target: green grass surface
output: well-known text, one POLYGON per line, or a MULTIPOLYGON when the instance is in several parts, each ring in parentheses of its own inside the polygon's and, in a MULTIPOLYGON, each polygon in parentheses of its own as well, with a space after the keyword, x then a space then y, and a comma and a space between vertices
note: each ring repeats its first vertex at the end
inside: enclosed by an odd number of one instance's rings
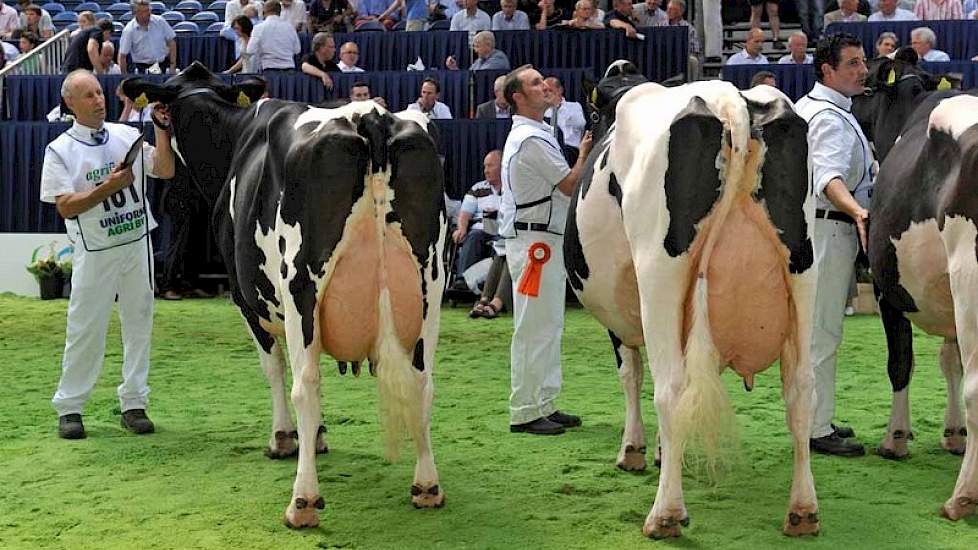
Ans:
MULTIPOLYGON (((741 431, 741 460, 717 486, 687 474, 684 492, 692 523, 679 541, 652 542, 639 531, 654 497, 658 472, 653 468, 641 475, 614 468, 625 408, 605 331, 583 310, 569 309, 564 340, 564 387, 559 406, 584 417, 584 427, 555 438, 508 434, 508 345, 512 319, 469 320, 464 309, 444 309, 438 358, 432 434, 435 456, 447 501, 444 509, 415 511, 409 502, 414 453, 391 465, 382 460, 374 379, 343 376, 324 358, 322 400, 331 453, 318 457, 318 473, 326 506, 319 528, 292 532, 281 524, 295 472, 295 460, 273 461, 261 455, 270 431, 270 398, 254 349, 235 308, 222 300, 157 302, 152 360, 150 413, 159 431, 151 436, 133 436, 120 429, 116 395, 121 359, 117 320, 111 326, 105 369, 85 412, 89 439, 67 442, 56 437, 56 417, 49 404, 60 370, 66 301, 45 302, 2 295, 0 307, 0 548, 136 549, 151 548, 305 549, 310 548, 778 548, 978 548, 978 517, 952 523, 939 517, 938 510, 953 488, 961 460, 939 449, 946 389, 936 361, 939 340, 921 336, 916 340, 917 372, 911 391, 914 440, 909 461, 891 462, 872 455, 854 460, 814 456, 813 467, 821 510, 822 536, 798 540, 784 538, 780 531, 787 504, 792 460, 776 369, 760 374, 753 393, 744 393, 740 379, 728 371, 723 377, 733 396, 741 431)), ((840 355, 838 421, 852 425, 870 448, 884 435, 890 401, 882 330, 876 317, 857 317, 846 320, 846 339, 840 355)), ((654 436, 655 422, 648 376, 642 402, 650 438, 654 436)))

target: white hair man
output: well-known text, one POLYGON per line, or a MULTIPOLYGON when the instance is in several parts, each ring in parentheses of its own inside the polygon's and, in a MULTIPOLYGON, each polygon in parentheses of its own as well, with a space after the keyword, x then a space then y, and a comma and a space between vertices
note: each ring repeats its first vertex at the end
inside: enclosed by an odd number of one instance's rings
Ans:
POLYGON ((494 98, 478 105, 476 111, 476 119, 484 119, 511 118, 511 113, 510 108, 503 94, 503 88, 505 79, 505 75, 501 75, 495 79, 493 88, 494 94, 494 98))
POLYGON ((778 64, 809 64, 813 62, 813 56, 807 52, 808 42, 807 35, 801 31, 796 31, 789 36, 788 41, 788 45, 789 53, 783 56, 778 60, 778 64))
POLYGON ((878 5, 878 10, 871 14, 868 19, 869 22, 896 21, 914 21, 919 19, 912 11, 898 7, 898 0, 879 0, 878 5))
POLYGON ((911 46, 917 54, 920 61, 935 62, 950 62, 950 56, 945 52, 935 48, 936 42, 936 36, 933 30, 927 27, 919 27, 911 30, 911 46))

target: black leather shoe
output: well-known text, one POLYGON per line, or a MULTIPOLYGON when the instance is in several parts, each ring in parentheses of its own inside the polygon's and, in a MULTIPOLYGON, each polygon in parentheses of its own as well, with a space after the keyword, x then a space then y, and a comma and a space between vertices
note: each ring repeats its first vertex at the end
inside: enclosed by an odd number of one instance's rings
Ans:
POLYGON ((566 432, 563 426, 544 417, 542 417, 524 424, 510 425, 510 432, 517 433, 528 433, 538 435, 558 435, 566 432))
POLYGON ((849 457, 863 456, 865 452, 864 446, 857 441, 841 438, 835 433, 823 437, 810 439, 810 449, 821 454, 849 457))
POLYGON ((135 434, 141 434, 152 433, 156 430, 152 421, 147 416, 144 409, 130 409, 122 413, 121 422, 122 427, 135 434))
POLYGON ((213 298, 215 294, 212 294, 199 288, 192 288, 183 292, 183 296, 189 298, 193 298, 206 299, 213 298))
POLYGON ((855 437, 855 432, 851 427, 845 426, 838 426, 831 424, 834 434, 841 438, 851 438, 855 437))
POLYGON ((82 439, 87 437, 82 420, 81 414, 68 414, 59 417, 59 421, 58 434, 60 438, 67 439, 82 439))
POLYGON ((581 418, 578 416, 564 413, 558 410, 547 416, 547 419, 553 422, 561 425, 566 428, 574 427, 578 427, 582 425, 581 418))

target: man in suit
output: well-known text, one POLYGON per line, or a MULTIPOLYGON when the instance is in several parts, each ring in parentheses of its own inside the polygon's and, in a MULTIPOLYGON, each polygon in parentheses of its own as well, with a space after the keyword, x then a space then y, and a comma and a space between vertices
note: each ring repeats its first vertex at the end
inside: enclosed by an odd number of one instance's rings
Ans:
POLYGON ((824 26, 827 27, 830 23, 839 22, 862 22, 867 20, 867 16, 857 12, 859 3, 858 0, 840 0, 838 10, 832 11, 826 14, 824 18, 824 26))
POLYGON ((503 86, 505 79, 505 75, 500 75, 494 82, 494 92, 495 98, 480 104, 477 106, 476 119, 486 119, 507 118, 511 117, 509 106, 505 99, 503 92, 503 86))

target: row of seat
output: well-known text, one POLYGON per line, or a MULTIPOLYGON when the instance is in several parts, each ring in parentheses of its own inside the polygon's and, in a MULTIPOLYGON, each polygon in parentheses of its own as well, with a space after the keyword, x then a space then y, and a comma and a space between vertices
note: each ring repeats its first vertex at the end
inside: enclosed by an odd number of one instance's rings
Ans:
MULTIPOLYGON (((41 7, 53 16, 58 13, 71 11, 76 12, 86 11, 111 13, 117 15, 132 11, 129 2, 113 2, 106 6, 97 2, 87 1, 76 5, 70 11, 63 3, 55 2, 44 3, 41 7)), ((203 4, 197 0, 180 0, 174 4, 172 8, 168 8, 164 2, 154 1, 150 3, 151 12, 157 15, 161 15, 168 11, 178 11, 189 15, 205 10, 203 4)), ((227 4, 226 0, 216 0, 209 3, 206 7, 207 11, 223 13, 227 4)))
MULTIPOLYGON (((191 15, 187 15, 179 11, 167 11, 160 14, 164 19, 172 25, 187 20, 193 21, 204 24, 223 21, 216 13, 208 11, 196 12, 191 15)), ((127 12, 120 14, 114 14, 110 12, 103 11, 99 11, 94 13, 96 20, 105 18, 113 22, 117 20, 122 23, 128 23, 133 17, 132 12, 127 12)), ((52 22, 56 25, 77 22, 77 13, 73 11, 64 11, 52 16, 52 22)))
MULTIPOLYGON (((178 34, 187 34, 216 35, 220 34, 224 27, 223 22, 213 22, 204 27, 193 21, 179 21, 172 25, 173 30, 178 34)), ((124 24, 118 21, 113 21, 113 33, 121 33, 124 29, 124 24)), ((73 31, 79 27, 78 23, 76 22, 63 27, 69 31, 73 31)))

